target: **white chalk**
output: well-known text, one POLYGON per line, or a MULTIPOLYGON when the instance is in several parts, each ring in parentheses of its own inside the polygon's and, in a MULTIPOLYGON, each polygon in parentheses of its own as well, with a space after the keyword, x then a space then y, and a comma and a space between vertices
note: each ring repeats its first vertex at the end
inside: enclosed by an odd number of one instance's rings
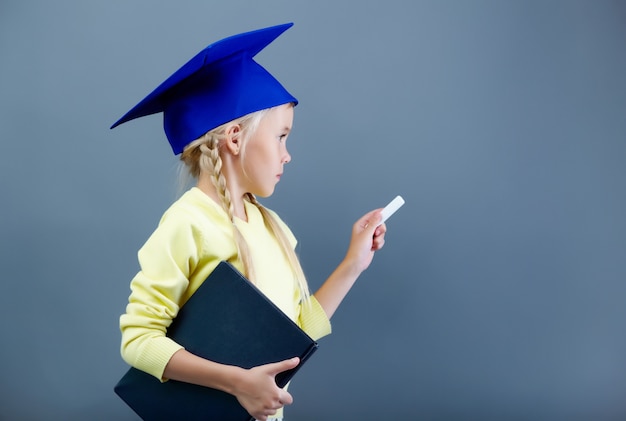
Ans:
POLYGON ((398 194, 382 211, 382 222, 380 223, 383 223, 401 207, 405 203, 404 199, 400 196, 398 194))

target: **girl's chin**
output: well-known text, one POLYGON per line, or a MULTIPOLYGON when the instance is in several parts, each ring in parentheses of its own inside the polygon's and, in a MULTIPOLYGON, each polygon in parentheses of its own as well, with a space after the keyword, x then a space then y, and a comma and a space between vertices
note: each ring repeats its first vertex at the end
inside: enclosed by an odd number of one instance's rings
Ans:
POLYGON ((269 197, 273 194, 275 189, 270 189, 272 190, 266 190, 260 191, 253 193, 255 196, 260 197, 266 198, 269 197))

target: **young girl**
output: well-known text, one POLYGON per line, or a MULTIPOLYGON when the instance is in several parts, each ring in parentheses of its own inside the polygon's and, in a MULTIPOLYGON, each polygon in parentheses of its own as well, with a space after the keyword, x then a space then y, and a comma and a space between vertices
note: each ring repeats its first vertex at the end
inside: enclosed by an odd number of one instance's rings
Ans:
POLYGON ((293 403, 292 395, 276 386, 275 375, 299 365, 297 358, 247 369, 216 363, 194 355, 167 337, 167 329, 181 307, 220 262, 229 261, 243 273, 310 336, 316 339, 331 333, 329 320, 358 277, 369 265, 375 252, 383 246, 386 227, 381 222, 380 210, 370 211, 353 225, 350 245, 343 260, 317 292, 311 295, 294 249, 297 242, 290 230, 274 212, 262 206, 255 197, 270 197, 291 158, 285 145, 291 131, 296 100, 263 68, 251 58, 292 25, 286 24, 234 36, 212 44, 187 63, 117 122, 113 127, 140 116, 163 112, 165 131, 175 154, 181 153, 181 159, 198 182, 166 211, 156 229, 138 253, 141 271, 132 280, 128 307, 120 319, 122 335, 121 353, 126 362, 164 381, 172 379, 218 389, 234 395, 245 409, 258 420, 281 419, 283 406, 293 403))

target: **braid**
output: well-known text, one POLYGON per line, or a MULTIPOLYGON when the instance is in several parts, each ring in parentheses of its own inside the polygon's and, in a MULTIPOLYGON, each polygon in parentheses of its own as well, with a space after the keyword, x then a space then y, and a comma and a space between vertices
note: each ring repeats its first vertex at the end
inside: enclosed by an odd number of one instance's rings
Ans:
POLYGON ((310 304, 309 298, 310 294, 307 281, 296 253, 289 241, 284 231, 270 212, 258 202, 256 198, 253 194, 247 193, 246 196, 248 200, 258 208, 262 215, 264 220, 269 226, 271 232, 278 241, 280 246, 292 269, 294 279, 296 286, 300 293, 301 302, 305 305, 310 304))
POLYGON ((254 270, 247 243, 235 223, 234 218, 234 208, 227 185, 226 179, 222 172, 222 162, 219 152, 219 142, 220 138, 216 130, 205 134, 204 136, 190 144, 183 153, 181 159, 188 165, 194 177, 198 177, 201 170, 209 174, 211 181, 215 188, 220 200, 220 204, 232 223, 235 241, 240 259, 242 261, 245 273, 248 279, 254 283, 254 270))

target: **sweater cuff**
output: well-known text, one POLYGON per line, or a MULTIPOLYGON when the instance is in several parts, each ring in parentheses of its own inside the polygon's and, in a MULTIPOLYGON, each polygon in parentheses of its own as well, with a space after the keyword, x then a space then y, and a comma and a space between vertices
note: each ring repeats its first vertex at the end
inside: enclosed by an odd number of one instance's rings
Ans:
POLYGON ((301 305, 301 314, 300 319, 301 323, 301 327, 312 339, 317 340, 331 333, 332 331, 330 321, 321 305, 312 294, 309 298, 309 303, 301 305))
POLYGON ((163 376, 164 370, 174 353, 185 348, 166 336, 160 337, 154 338, 146 343, 146 345, 135 362, 134 366, 139 369, 148 373, 159 379, 163 382, 167 380, 163 376))

